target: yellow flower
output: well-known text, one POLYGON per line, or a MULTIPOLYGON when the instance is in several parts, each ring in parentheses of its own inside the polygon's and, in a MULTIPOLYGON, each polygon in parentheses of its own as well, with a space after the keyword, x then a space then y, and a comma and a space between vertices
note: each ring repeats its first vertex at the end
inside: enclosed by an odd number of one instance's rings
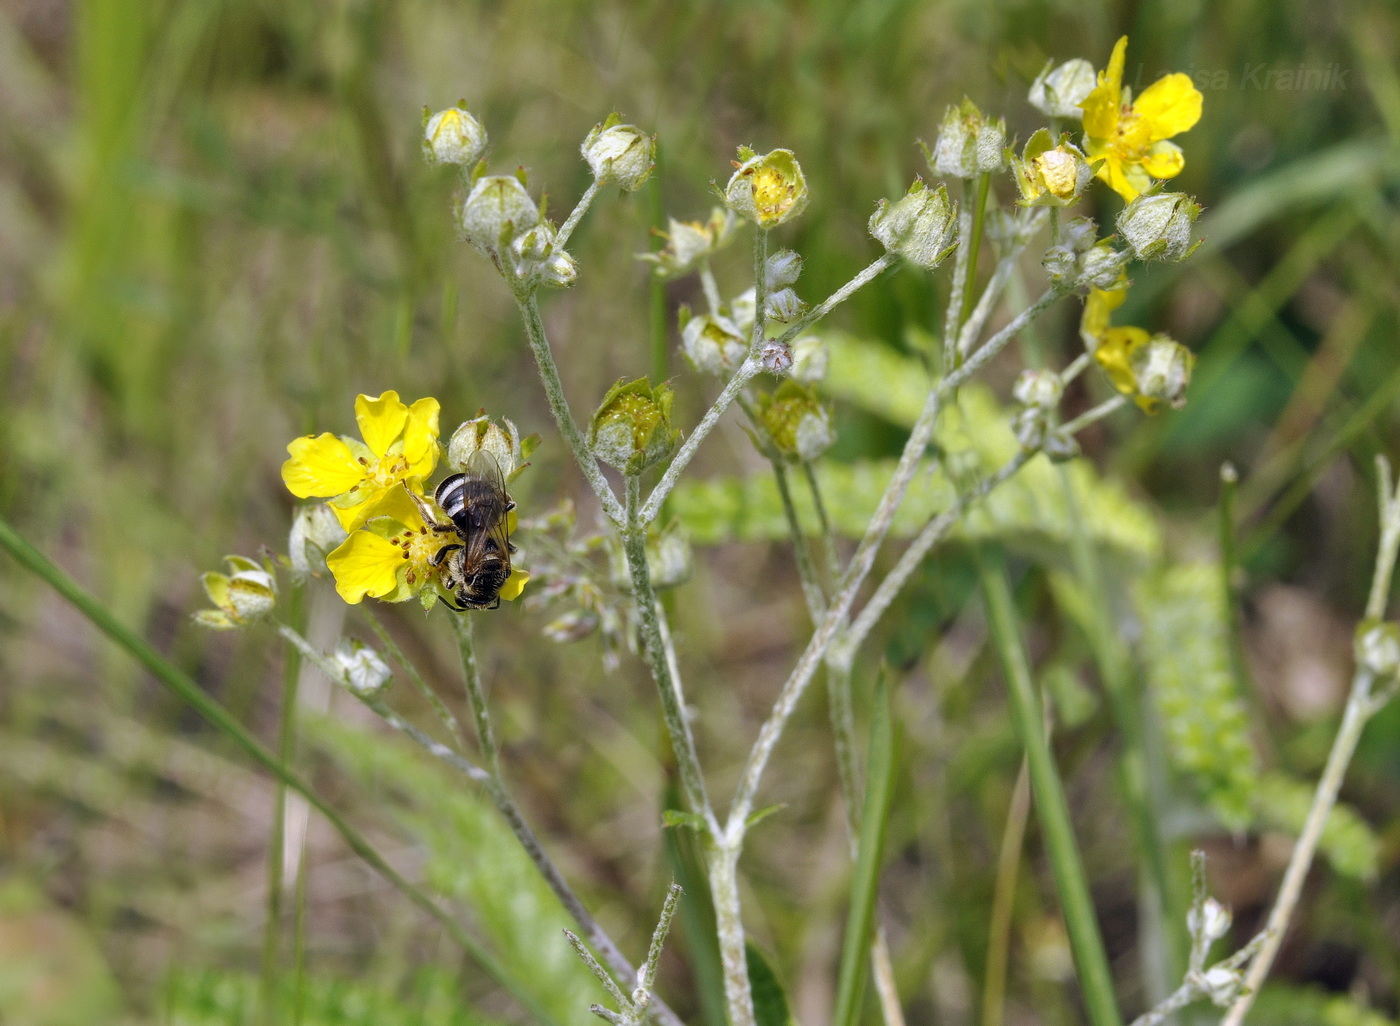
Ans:
POLYGON ((1203 97, 1185 73, 1168 74, 1145 89, 1135 102, 1122 82, 1127 39, 1125 35, 1115 45, 1107 69, 1099 73, 1097 86, 1082 103, 1086 149, 1090 160, 1104 159, 1096 175, 1129 202, 1150 186, 1151 180, 1176 177, 1185 165, 1181 148, 1165 140, 1190 129, 1200 119, 1203 97))
MULTIPOLYGON (((349 604, 359 604, 366 596, 389 602, 400 602, 418 596, 425 609, 430 608, 441 593, 451 598, 440 586, 440 567, 433 562, 445 545, 454 543, 453 536, 435 531, 425 521, 417 503, 410 498, 406 502, 406 511, 392 516, 376 516, 354 532, 327 557, 327 565, 334 577, 338 594, 349 604)), ((514 567, 510 576, 500 591, 500 597, 509 600, 518 598, 529 578, 528 572, 514 567)), ((516 528, 516 514, 512 510, 507 516, 508 533, 516 528)))
POLYGON ((1087 347, 1114 387, 1149 415, 1159 413, 1166 404, 1176 407, 1183 405, 1195 358, 1185 347, 1164 335, 1150 335, 1145 329, 1134 326, 1113 327, 1110 323, 1111 313, 1126 299, 1126 289, 1108 291, 1090 290, 1081 321, 1081 335, 1087 347))
POLYGON ((289 490, 298 498, 325 497, 340 523, 349 532, 364 525, 373 516, 388 515, 404 523, 418 515, 411 498, 400 483, 418 481, 415 491, 421 491, 421 480, 431 473, 438 459, 439 403, 435 398, 422 398, 409 407, 390 389, 374 399, 362 394, 355 401, 356 418, 364 441, 328 433, 297 438, 288 445, 289 458, 282 466, 282 477, 289 490))

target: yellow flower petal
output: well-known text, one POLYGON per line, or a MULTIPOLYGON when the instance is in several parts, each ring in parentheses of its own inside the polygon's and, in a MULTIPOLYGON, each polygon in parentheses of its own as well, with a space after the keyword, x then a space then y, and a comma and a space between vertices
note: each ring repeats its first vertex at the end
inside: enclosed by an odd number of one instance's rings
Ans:
POLYGON ((354 488, 364 477, 365 469, 356 459, 350 446, 343 440, 329 433, 324 433, 319 436, 305 436, 293 440, 287 447, 290 457, 282 466, 282 477, 289 491, 298 498, 329 497, 342 494, 354 488))
POLYGON ((1107 69, 1099 73, 1097 86, 1080 105, 1084 112, 1083 125, 1086 135, 1103 139, 1115 134, 1119 122, 1121 99, 1121 83, 1128 38, 1124 36, 1118 40, 1111 55, 1107 69))
POLYGON ((1106 330, 1100 345, 1094 352, 1095 359, 1118 391, 1124 395, 1133 396, 1137 393, 1137 380, 1131 368, 1131 356, 1134 351, 1149 341, 1148 331, 1137 327, 1117 327, 1106 330))
POLYGON ((215 572, 207 572, 202 575, 201 580, 207 595, 212 604, 220 609, 230 608, 232 604, 229 592, 229 578, 223 574, 215 572))
POLYGON ((1201 117, 1203 96, 1193 85, 1190 77, 1182 72, 1164 76, 1145 90, 1133 103, 1134 112, 1147 132, 1147 141, 1153 142, 1169 138, 1193 127, 1201 117))
POLYGON ((1151 178, 1166 179, 1174 177, 1183 169, 1185 161, 1181 149, 1173 143, 1165 141, 1158 141, 1151 146, 1142 165, 1143 169, 1151 178))
POLYGON ((1101 340, 1109 329, 1111 312, 1121 306, 1126 298, 1126 290, 1118 290, 1112 291, 1092 289, 1087 299, 1081 321, 1081 332, 1087 337, 1097 341, 1101 340))
POLYGON ((530 578, 529 572, 518 568, 513 568, 510 576, 503 585, 499 594, 502 599, 512 601, 518 598, 524 590, 525 585, 530 578))
POLYGON ((440 403, 434 398, 426 397, 416 401, 407 411, 406 422, 403 429, 403 453, 409 464, 408 477, 428 477, 436 465, 439 449, 438 444, 440 403))
POLYGON ((397 391, 387 390, 374 400, 363 394, 358 396, 355 403, 356 417, 362 437, 375 456, 383 456, 394 441, 403 433, 409 410, 400 400, 397 391))
POLYGON ((335 578, 337 592, 347 603, 358 604, 367 596, 379 598, 395 591, 399 586, 399 573, 407 561, 403 550, 385 538, 369 530, 356 530, 327 557, 327 565, 335 578))

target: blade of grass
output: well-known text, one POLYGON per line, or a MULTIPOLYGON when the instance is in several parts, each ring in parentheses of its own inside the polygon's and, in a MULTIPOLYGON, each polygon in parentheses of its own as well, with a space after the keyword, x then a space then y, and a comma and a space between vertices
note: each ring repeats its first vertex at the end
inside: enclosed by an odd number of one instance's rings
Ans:
POLYGON ((508 973, 495 957, 443 908, 399 872, 371 844, 332 807, 195 682, 154 650, 147 642, 116 619, 112 613, 0 518, 0 546, 29 571, 40 577, 93 624, 146 669, 171 692, 194 709, 254 761, 290 789, 303 795, 309 804, 320 812, 348 845, 362 859, 419 908, 440 923, 451 937, 498 983, 507 990, 541 1023, 554 1023, 550 1015, 523 986, 508 973))
POLYGON ((857 1026, 871 947, 880 870, 893 793, 897 741, 893 722, 890 690, 882 670, 875 688, 867 765, 866 795, 862 808, 859 844, 851 888, 850 908, 845 930, 833 1026, 857 1026))
POLYGON ((975 553, 987 611, 988 623, 1006 681, 1014 720, 1026 751, 1035 809, 1051 864, 1088 1017, 1093 1026, 1122 1026, 1112 984, 1112 977, 1069 814, 1063 786, 1044 732, 1041 706, 1034 688, 1001 551, 978 545, 975 553))

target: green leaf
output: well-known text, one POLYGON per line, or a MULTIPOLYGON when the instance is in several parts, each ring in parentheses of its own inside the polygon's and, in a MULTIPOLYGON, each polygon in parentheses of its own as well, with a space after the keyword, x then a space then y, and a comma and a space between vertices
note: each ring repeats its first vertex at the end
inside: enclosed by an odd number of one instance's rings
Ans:
MULTIPOLYGON (((971 509, 951 535, 964 540, 998 539, 1021 552, 1051 563, 1065 560, 1074 521, 1057 468, 1043 457, 1038 457, 971 509)), ((773 474, 765 471, 746 478, 685 479, 672 494, 673 509, 696 543, 785 540, 790 532, 773 474)), ((1118 484, 1103 480, 1088 461, 1079 460, 1067 465, 1079 511, 1093 542, 1135 564, 1153 560, 1161 549, 1160 533, 1151 511, 1131 500, 1118 484)), ((987 476, 1004 465, 1018 449, 1005 412, 988 390, 974 383, 960 389, 957 406, 945 411, 938 424, 937 443, 948 454, 962 481, 987 476)), ((861 538, 895 468, 896 460, 886 459, 848 463, 818 462, 815 471, 834 530, 846 538, 861 538)), ((941 461, 934 471, 917 475, 891 527, 894 538, 910 538, 954 501, 957 494, 941 461)), ((800 524, 814 537, 819 533, 819 521, 806 488, 792 490, 800 524)))
POLYGON ((426 852, 425 881, 432 889, 462 902, 472 909, 473 919, 506 970, 559 1022, 571 1022, 598 997, 596 982, 565 940, 562 930, 574 925, 493 806, 462 777, 454 777, 402 739, 379 732, 370 733, 338 719, 307 717, 303 722, 304 736, 365 788, 389 795, 381 806, 426 852))
POLYGON ((752 942, 746 942, 746 959, 757 1026, 794 1026, 786 996, 780 982, 760 951, 752 942))
POLYGON ((1232 673, 1221 571, 1217 565, 1203 563, 1173 567, 1143 579, 1132 592, 1143 627, 1142 656, 1156 708, 1164 726, 1169 760, 1173 767, 1192 781, 1203 798, 1226 826, 1237 830, 1249 825, 1258 783, 1257 757, 1249 737, 1249 718, 1232 673))
POLYGON ((856 863, 851 885, 850 907, 845 929, 833 1026, 857 1026, 874 931, 875 910, 883 852, 893 794, 898 742, 893 722, 891 693, 882 670, 876 684, 868 750, 867 785, 860 816, 860 832, 856 863))
MULTIPOLYGON (((1375 879, 1380 852, 1380 840, 1356 811, 1349 806, 1338 802, 1333 808, 1324 825, 1318 847, 1339 874, 1366 881, 1375 879)), ((1264 775, 1258 788, 1256 810, 1259 824, 1284 830, 1296 836, 1300 833, 1311 805, 1315 789, 1313 784, 1301 781, 1279 772, 1271 772, 1264 775)))
POLYGON ((786 808, 788 803, 779 803, 762 808, 751 813, 746 820, 746 829, 751 827, 772 815, 786 808))
POLYGON ((685 827, 703 832, 707 829, 707 824, 703 816, 695 813, 668 808, 664 810, 662 819, 664 827, 685 827))

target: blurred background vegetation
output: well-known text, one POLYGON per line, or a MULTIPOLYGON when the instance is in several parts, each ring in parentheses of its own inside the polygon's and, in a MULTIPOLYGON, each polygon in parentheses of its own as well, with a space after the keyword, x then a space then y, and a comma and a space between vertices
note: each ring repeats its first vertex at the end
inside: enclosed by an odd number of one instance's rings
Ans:
MULTIPOLYGON (((783 241, 806 257, 802 295, 819 300, 875 255, 864 224, 876 200, 908 187, 945 106, 968 95, 1024 138, 1038 123, 1024 92, 1047 58, 1104 61, 1117 36, 1131 35, 1127 80, 1144 86, 1171 69, 1195 73, 1206 97, 1178 185, 1205 204, 1203 249, 1187 264, 1143 271, 1119 320, 1170 332, 1200 355, 1188 407, 1151 420, 1123 412, 1088 437, 1088 459, 1153 517, 1169 562, 1217 558, 1221 463, 1237 466, 1238 659, 1225 678, 1248 714, 1244 735, 1266 773, 1247 798, 1273 810, 1232 831, 1211 783, 1163 784, 1160 823, 1178 863, 1193 844, 1211 851, 1212 884, 1246 938, 1268 903, 1287 849, 1289 782, 1316 777, 1334 728, 1375 546, 1374 454, 1399 454, 1400 10, 1388 4, 1277 0, 986 3, 591 0, 372 3, 365 0, 0 0, 0 512, 267 739, 275 737, 283 658, 269 634, 210 635, 191 625, 200 574, 226 553, 283 549, 292 503, 277 475, 288 439, 311 430, 349 431, 356 392, 438 396, 446 429, 484 407, 546 437, 515 493, 526 515, 585 494, 554 434, 508 294, 487 264, 454 240, 451 173, 419 158, 419 111, 464 99, 490 130, 495 170, 525 166, 559 218, 589 182, 577 144, 612 109, 658 135, 660 174, 638 195, 598 203, 573 241, 581 282, 544 310, 576 410, 585 412, 615 378, 649 368, 657 302, 664 302, 685 425, 713 392, 675 357, 674 305, 696 298, 690 281, 655 294, 637 254, 663 216, 702 217, 738 143, 798 152, 815 201, 783 241), (1318 71, 1308 88, 1280 88, 1279 72, 1318 71)), ((253 1022, 274 787, 41 586, 4 561, 0 597, 0 1023, 253 1022)), ((907 745, 885 885, 898 981, 912 1023, 980 1022, 995 869, 1020 758, 964 554, 955 545, 929 565, 875 647, 899 668, 907 745)), ((666 882, 686 856, 659 828, 666 776, 653 694, 635 658, 607 674, 595 644, 536 644, 547 611, 509 607, 477 621, 511 778, 552 851, 627 952, 640 954, 666 882)), ((443 788, 344 697, 309 688, 299 764, 400 866, 456 899, 464 917, 570 1023, 599 995, 570 963, 540 952, 564 923, 475 796, 458 793, 436 812, 418 803, 443 788)), ((287 944, 288 1006, 307 1024, 509 1022, 517 1007, 313 817, 287 944)), ((1389 1022, 1400 994, 1400 708, 1373 722, 1344 791, 1354 832, 1315 873, 1258 1022, 1389 1022)), ((821 698, 811 698, 781 749, 766 795, 789 805, 755 834, 745 857, 747 921, 804 1023, 828 1015, 849 869, 821 698)), ((720 530, 675 607, 706 759, 723 794, 807 626, 787 548, 763 541, 723 541, 720 530)), ((1116 800, 1113 720, 1055 571, 1024 557, 1019 592, 1057 718, 1057 741, 1125 1011, 1146 1005, 1161 956, 1139 946, 1138 872, 1116 800)), ((1070 1024, 1078 1015, 1062 928, 1033 823, 1012 910, 1006 1022, 1070 1024)), ((904 270, 867 288, 833 324, 915 367, 943 306, 942 280, 904 270)), ((840 401, 838 463, 894 454, 905 427, 872 402, 840 401)), ((680 936, 664 964, 663 993, 689 1020, 717 1025, 703 958, 680 936)), ((390 626, 415 657, 451 682, 452 651, 415 609, 391 610, 390 626)), ((1077 351, 1076 308, 1068 302, 1038 325, 1035 354, 1060 367, 1077 351)), ((706 444, 697 477, 761 466, 737 427, 706 444)), ((1177 609, 1191 628, 1191 582, 1142 576, 1142 609, 1177 609)), ((333 640, 345 610, 312 594, 310 633, 333 640)), ((1198 680, 1153 681, 1192 709, 1198 680)), ((1148 630, 1143 647, 1171 650, 1174 636, 1148 630)), ((720 277, 742 289, 744 256, 720 277)))

